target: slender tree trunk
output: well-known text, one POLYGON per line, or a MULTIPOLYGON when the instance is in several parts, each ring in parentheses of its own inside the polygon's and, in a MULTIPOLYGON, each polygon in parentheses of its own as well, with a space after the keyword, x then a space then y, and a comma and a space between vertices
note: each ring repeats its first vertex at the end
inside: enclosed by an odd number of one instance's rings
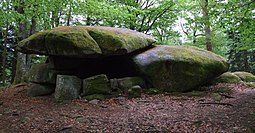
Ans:
POLYGON ((196 44, 197 40, 196 39, 196 31, 194 31, 193 34, 192 40, 193 44, 196 44))
POLYGON ((7 50, 6 46, 7 48, 8 36, 8 31, 9 25, 7 21, 6 26, 6 28, 4 34, 4 43, 3 47, 2 60, 2 73, 1 71, 2 75, 2 84, 5 85, 6 85, 6 71, 7 57, 7 50))
POLYGON ((70 26, 71 17, 72 13, 72 5, 73 7, 72 3, 73 2, 70 3, 69 12, 67 18, 67 26, 70 26))
POLYGON ((243 59, 244 67, 244 71, 246 71, 250 72, 251 70, 249 63, 249 58, 248 57, 249 55, 247 50, 246 50, 242 52, 243 54, 243 59))
POLYGON ((211 40, 211 35, 210 20, 209 13, 208 4, 208 0, 201 0, 202 14, 203 14, 204 22, 205 28, 204 26, 205 35, 206 47, 208 51, 213 51, 213 46, 211 40))
MULTIPOLYGON (((30 63, 28 63, 32 60, 31 59, 29 55, 18 52, 17 51, 17 55, 16 72, 14 81, 14 85, 15 84, 26 81, 25 76, 27 72, 30 67, 30 63)), ((19 36, 18 34, 19 41, 20 41, 26 38, 27 36, 28 38, 29 33, 27 31, 27 22, 25 22, 19 25, 19 36)))
MULTIPOLYGON (((26 82, 27 80, 27 75, 29 68, 30 70, 31 64, 31 55, 29 55, 18 52, 17 55, 16 72, 15 76, 14 83, 15 84, 22 82, 26 82)), ((35 32, 36 28, 36 22, 35 17, 32 17, 31 20, 32 23, 30 27, 30 30, 28 30, 28 24, 27 22, 21 23, 19 25, 19 33, 18 35, 19 41, 24 39, 31 35, 35 32)), ((24 14, 24 11, 23 13, 20 14, 24 14)))
POLYGON ((15 79, 16 70, 17 60, 17 52, 13 52, 14 57, 13 57, 12 61, 12 65, 11 76, 11 83, 13 83, 15 79))
POLYGON ((90 26, 91 24, 91 19, 88 15, 86 21, 86 25, 90 26))

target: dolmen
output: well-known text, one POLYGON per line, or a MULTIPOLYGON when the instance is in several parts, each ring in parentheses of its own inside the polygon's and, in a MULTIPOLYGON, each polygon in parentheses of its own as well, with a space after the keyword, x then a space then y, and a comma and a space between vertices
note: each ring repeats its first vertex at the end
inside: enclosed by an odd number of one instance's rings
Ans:
POLYGON ((158 45, 155 39, 151 36, 131 30, 120 28, 93 26, 75 26, 69 27, 59 27, 41 32, 35 34, 21 41, 17 46, 17 50, 23 53, 43 55, 47 56, 47 62, 33 65, 30 70, 28 75, 29 85, 28 95, 33 96, 38 96, 54 94, 55 100, 70 100, 78 98, 95 99, 102 99, 113 96, 126 95, 130 97, 139 97, 141 93, 152 88, 165 92, 181 92, 190 91, 202 85, 209 83, 217 77, 228 70, 228 64, 225 59, 211 52, 190 46, 180 46, 158 45))

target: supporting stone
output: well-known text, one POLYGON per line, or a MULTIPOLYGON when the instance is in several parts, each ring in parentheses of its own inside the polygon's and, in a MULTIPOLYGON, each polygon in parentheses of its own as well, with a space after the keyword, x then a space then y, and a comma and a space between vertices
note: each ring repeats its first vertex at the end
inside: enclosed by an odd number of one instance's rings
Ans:
POLYGON ((98 75, 84 79, 83 82, 83 91, 82 95, 86 95, 99 94, 110 94, 111 92, 111 88, 110 83, 106 75, 105 74, 102 74, 98 75))
POLYGON ((57 75, 57 79, 55 93, 55 99, 58 101, 66 100, 70 100, 75 99, 79 97, 79 95, 81 88, 81 79, 77 78, 79 77, 73 76, 61 75, 57 75))
POLYGON ((29 83, 29 89, 27 91, 28 96, 34 97, 39 96, 49 95, 53 93, 54 91, 54 86, 47 85, 43 85, 34 83, 29 83))

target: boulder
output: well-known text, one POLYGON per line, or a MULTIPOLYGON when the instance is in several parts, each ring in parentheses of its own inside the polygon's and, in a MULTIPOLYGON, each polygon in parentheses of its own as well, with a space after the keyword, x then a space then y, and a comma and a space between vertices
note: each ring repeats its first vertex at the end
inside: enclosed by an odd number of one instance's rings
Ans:
POLYGON ((233 72, 233 74, 237 75, 242 81, 247 82, 255 82, 255 76, 252 74, 248 72, 244 72, 240 71, 238 72, 233 72))
MULTIPOLYGON (((146 84, 144 80, 145 79, 143 79, 140 77, 127 77, 123 78, 120 78, 116 79, 117 84, 118 88, 125 92, 132 87, 136 85, 138 85, 143 88, 146 88, 146 84)), ((116 83, 112 81, 111 84, 111 86, 114 86, 115 83, 116 85, 116 83)))
POLYGON ((215 79, 214 83, 235 83, 233 84, 237 83, 240 83, 242 80, 236 75, 230 72, 226 72, 224 73, 215 79))
POLYGON ((255 88, 255 82, 244 82, 244 84, 248 86, 248 87, 255 88))
POLYGON ((29 75, 28 73, 29 77, 28 78, 29 82, 37 83, 48 84, 54 84, 56 83, 56 79, 58 72, 52 69, 48 63, 44 63, 40 64, 36 64, 32 65, 31 69, 29 71, 29 75))
POLYGON ((61 75, 57 75, 57 79, 55 93, 55 99, 58 101, 66 100, 70 100, 78 98, 80 93, 82 82, 81 84, 81 79, 75 76, 61 75))
POLYGON ((27 91, 28 96, 34 97, 39 96, 49 95, 53 93, 54 91, 54 86, 49 85, 45 85, 33 83, 29 83, 29 89, 27 91))
POLYGON ((177 91, 181 92, 185 91, 189 91, 196 87, 204 84, 209 82, 220 75, 228 70, 228 63, 221 57, 211 52, 197 48, 189 46, 174 46, 160 45, 155 47, 137 55, 133 56, 133 61, 138 71, 147 79, 149 83, 151 83, 154 88, 157 88, 163 91, 172 92, 177 91))
POLYGON ((127 94, 129 98, 134 98, 141 97, 142 92, 142 88, 138 85, 134 85, 136 86, 132 86, 132 87, 128 89, 127 94))
POLYGON ((142 49, 152 45, 155 41, 154 38, 145 34, 130 30, 126 29, 118 28, 107 27, 91 26, 77 26, 73 27, 58 27, 51 30, 47 30, 42 32, 37 33, 23 40, 18 44, 17 49, 18 51, 29 54, 39 54, 57 56, 63 56, 83 58, 92 57, 103 55, 105 56, 116 55, 121 55, 126 54, 132 52, 136 50, 142 49))
POLYGON ((99 74, 101 75, 97 75, 84 79, 83 82, 83 90, 82 95, 86 95, 99 94, 110 94, 111 92, 111 88, 110 83, 106 75, 104 74, 99 74))

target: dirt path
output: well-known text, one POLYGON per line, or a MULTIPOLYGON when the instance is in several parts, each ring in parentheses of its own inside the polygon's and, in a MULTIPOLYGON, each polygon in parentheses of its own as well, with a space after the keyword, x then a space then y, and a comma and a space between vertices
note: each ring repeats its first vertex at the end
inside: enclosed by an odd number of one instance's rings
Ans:
POLYGON ((171 94, 149 96, 144 94, 142 98, 131 99, 127 99, 123 97, 115 98, 102 101, 95 101, 90 102, 83 100, 74 100, 68 103, 56 103, 52 96, 48 96, 32 98, 25 96, 26 86, 13 87, 0 91, 0 133, 5 133, 32 132, 30 133, 43 132, 51 133, 58 132, 74 133, 81 132, 137 132, 160 132, 164 131, 169 132, 255 132, 255 89, 248 88, 240 85, 219 85, 209 87, 210 91, 182 94, 182 96, 178 96, 171 94), (231 94, 229 88, 234 91, 231 94))

